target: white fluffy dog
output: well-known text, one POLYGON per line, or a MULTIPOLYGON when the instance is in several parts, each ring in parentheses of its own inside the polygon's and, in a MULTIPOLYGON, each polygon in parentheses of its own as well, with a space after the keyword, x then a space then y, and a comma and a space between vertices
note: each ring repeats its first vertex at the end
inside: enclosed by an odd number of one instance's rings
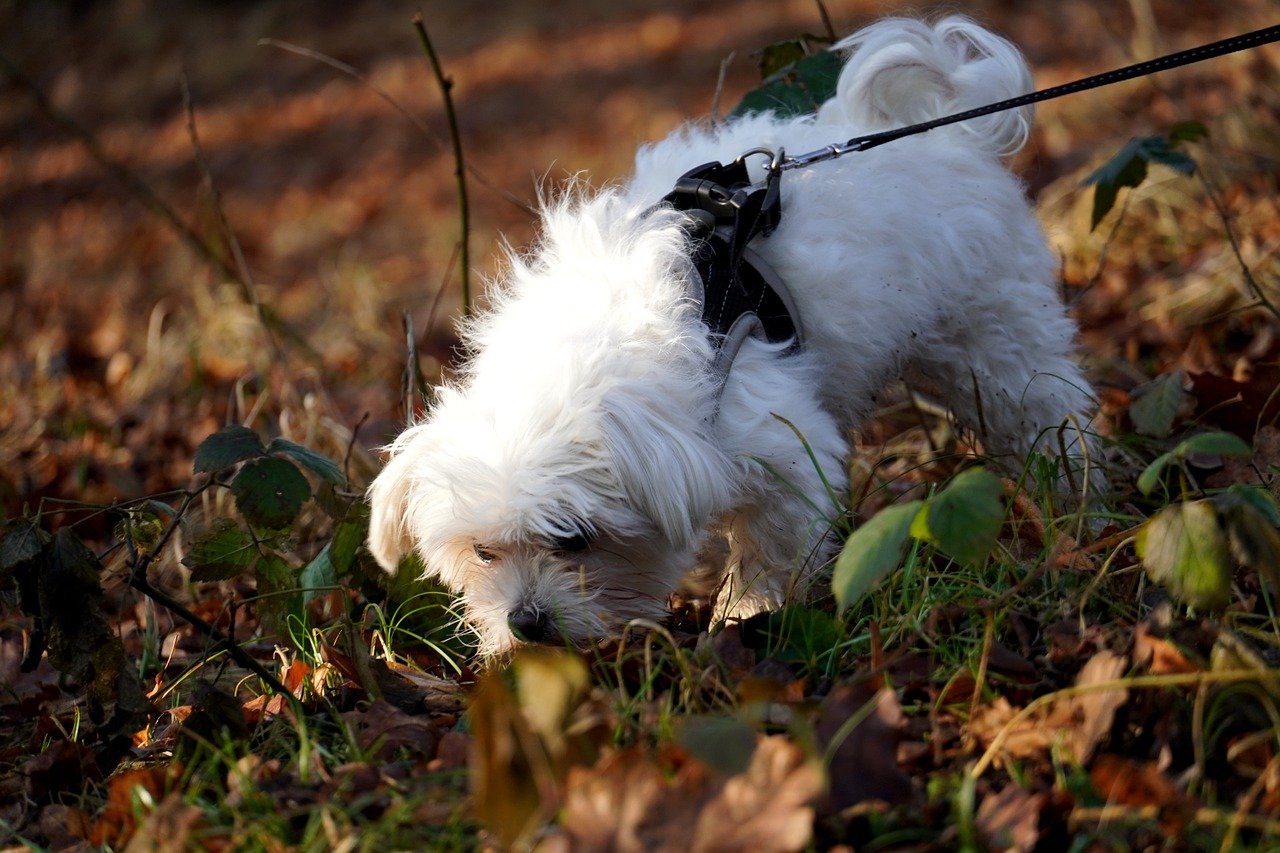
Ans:
MULTIPOLYGON (((502 653, 521 641, 583 640, 637 618, 662 618, 670 595, 709 553, 720 553, 717 617, 744 617, 779 605, 805 588, 831 558, 835 501, 847 488, 848 431, 873 410, 878 392, 901 376, 941 391, 958 420, 979 432, 989 453, 1019 458, 1039 446, 1059 447, 1055 431, 1067 420, 1083 425, 1091 404, 1089 386, 1069 356, 1075 330, 1056 294, 1056 266, 1018 181, 1001 164, 1027 137, 1030 111, 1007 112, 919 135, 783 175, 781 226, 751 247, 778 272, 790 292, 803 347, 746 339, 725 378, 711 368, 717 348, 701 318, 686 214, 658 204, 684 172, 708 160, 727 162, 755 147, 804 153, 851 137, 929 119, 1031 91, 1031 77, 1016 47, 965 19, 951 16, 932 25, 902 18, 880 21, 837 45, 849 54, 835 97, 809 118, 751 115, 716 127, 689 126, 639 153, 631 182, 595 193, 576 192, 545 207, 540 243, 530 256, 512 259, 507 282, 493 293, 492 308, 465 330, 473 356, 456 384, 442 388, 429 416, 400 435, 371 490, 370 551, 389 572, 415 549, 428 573, 459 593, 484 654, 502 653)), ((1067 463, 1079 465, 1089 443, 1075 439, 1067 463)))

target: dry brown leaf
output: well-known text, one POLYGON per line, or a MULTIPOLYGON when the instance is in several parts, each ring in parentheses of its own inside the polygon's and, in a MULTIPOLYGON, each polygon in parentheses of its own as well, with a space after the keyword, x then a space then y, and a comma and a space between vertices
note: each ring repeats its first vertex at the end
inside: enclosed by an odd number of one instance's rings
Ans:
POLYGON ((442 735, 438 746, 436 758, 429 763, 428 770, 434 772, 457 769, 467 766, 472 746, 472 738, 464 732, 448 731, 442 735))
MULTIPOLYGON (((1033 716, 1023 720, 1014 727, 1006 737, 1001 748, 1001 753, 1017 760, 1029 759, 1045 752, 1051 747, 1059 733, 1046 727, 1033 716)), ((999 696, 992 702, 979 707, 969 723, 969 734, 988 747, 1014 719, 1019 709, 1014 708, 1005 697, 999 696)))
POLYGON ((811 837, 813 821, 811 802, 822 789, 821 769, 799 747, 780 736, 763 738, 755 749, 750 766, 743 773, 724 779, 696 761, 687 761, 670 780, 652 760, 637 749, 609 755, 592 768, 573 768, 568 776, 563 823, 576 851, 691 851, 695 853, 728 850, 783 851, 803 849, 811 837))
POLYGON ((190 849, 190 835, 202 820, 202 811, 196 806, 187 804, 181 793, 175 791, 167 796, 147 815, 124 847, 125 853, 181 853, 190 849))
POLYGON ((817 739, 830 757, 828 796, 823 807, 823 812, 837 812, 866 800, 878 800, 896 804, 910 799, 913 790, 910 778, 899 769, 896 749, 902 737, 903 715, 895 693, 886 689, 875 690, 868 683, 837 688, 823 700, 816 728, 817 739), (862 715, 866 717, 851 728, 847 727, 853 717, 862 715))
POLYGON ((755 650, 747 647, 742 640, 740 626, 733 624, 721 629, 711 640, 711 648, 715 657, 732 676, 742 678, 756 666, 757 658, 755 650))
POLYGON ((435 756, 440 735, 435 726, 425 719, 408 714, 385 701, 377 700, 367 710, 347 712, 341 716, 351 728, 360 747, 365 750, 376 749, 373 756, 383 760, 394 758, 399 749, 406 749, 428 760, 435 756))
POLYGON ((823 781, 820 767, 796 745, 779 736, 764 738, 756 747, 751 764, 745 772, 729 779, 719 794, 701 812, 694 832, 692 851, 733 850, 800 850, 809 841, 813 826, 813 810, 809 803, 822 791, 823 781))
POLYGON ((670 824, 680 826, 685 837, 707 792, 699 790, 707 775, 684 772, 668 784, 660 769, 638 749, 608 754, 594 768, 576 767, 571 769, 567 779, 563 820, 563 826, 573 840, 572 849, 583 851, 616 851, 620 853, 664 849, 657 837, 662 827, 649 826, 659 815, 670 824), (682 797, 672 797, 670 789, 679 787, 682 797))
POLYGON ((1187 659, 1178 647, 1168 640, 1151 634, 1150 624, 1144 622, 1138 625, 1134 632, 1134 646, 1133 657, 1135 665, 1146 668, 1149 673, 1154 675, 1165 674, 1190 673, 1200 671, 1201 667, 1187 659))
POLYGON ((983 799, 975 818, 976 827, 990 850, 1026 852, 1034 849, 1039 839, 1039 818, 1048 798, 1044 792, 1032 793, 1015 784, 1010 784, 996 794, 990 795, 983 799))
POLYGON ((1136 807, 1156 806, 1159 810, 1161 828, 1171 837, 1181 832, 1195 811, 1195 802, 1176 788, 1171 780, 1152 762, 1140 762, 1110 754, 1098 756, 1091 770, 1090 777, 1099 795, 1110 805, 1120 805, 1136 807))
POLYGON ((47 848, 53 850, 66 850, 83 847, 90 834, 89 818, 84 811, 79 808, 60 804, 50 804, 41 809, 36 824, 47 848))
MULTIPOLYGON (((1055 744, 1060 744, 1069 757, 1081 764, 1086 763, 1099 743, 1111 730, 1117 710, 1127 701, 1128 691, 1122 687, 1103 691, 1088 691, 1056 698, 1045 708, 1013 723, 1018 712, 1002 697, 978 710, 970 722, 970 733, 988 747, 1011 723, 1014 727, 1006 735, 1001 748, 1002 753, 1016 759, 1028 759, 1045 752, 1055 744)), ((1104 649, 1094 655, 1081 670, 1076 679, 1076 686, 1080 687, 1119 679, 1127 667, 1128 659, 1104 649)))
POLYGON ((456 681, 442 678, 423 672, 417 668, 404 665, 394 661, 388 661, 387 666, 390 671, 420 691, 422 704, 429 711, 436 713, 453 713, 461 711, 465 706, 465 691, 456 681))
POLYGON ((182 768, 175 763, 162 767, 158 766, 124 771, 112 776, 108 788, 108 804, 90 833, 90 843, 96 846, 112 845, 118 847, 131 839, 140 827, 134 807, 135 789, 145 790, 152 801, 161 801, 166 791, 173 787, 182 776, 182 768))
POLYGON ((480 680, 472 699, 470 716, 473 736, 470 766, 474 813, 501 842, 509 847, 526 842, 559 806, 559 799, 570 767, 592 763, 596 748, 589 719, 592 711, 587 689, 588 675, 581 659, 559 649, 531 648, 520 650, 511 665, 517 687, 513 692, 502 672, 491 671, 480 680))
MULTIPOLYGON (((1066 745, 1080 764, 1086 763, 1100 741, 1109 733, 1114 721, 1116 711, 1127 701, 1128 692, 1124 687, 1103 691, 1090 691, 1070 697, 1065 707, 1059 705, 1050 713, 1051 725, 1068 725, 1066 745)), ((1076 679, 1076 686, 1097 684, 1121 678, 1128 666, 1127 658, 1104 649, 1094 655, 1081 670, 1076 679)))

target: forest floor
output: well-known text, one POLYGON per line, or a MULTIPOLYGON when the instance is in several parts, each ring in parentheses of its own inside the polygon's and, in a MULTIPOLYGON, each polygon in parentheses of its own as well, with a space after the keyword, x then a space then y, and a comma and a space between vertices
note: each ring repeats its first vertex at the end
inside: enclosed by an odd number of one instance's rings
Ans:
MULTIPOLYGON (((1274 609, 1272 526, 1241 547, 1221 497, 1257 485, 1262 517, 1280 493, 1280 283, 1280 52, 1274 46, 1042 105, 1030 143, 1015 161, 1062 263, 1062 290, 1081 328, 1081 357, 1097 389, 1114 493, 1096 525, 1008 482, 997 556, 971 568, 916 542, 897 571, 843 613, 824 599, 708 635, 697 603, 679 602, 671 625, 584 651, 527 653, 499 673, 470 661, 442 593, 379 578, 360 548, 360 495, 404 418, 405 315, 428 382, 446 376, 456 360, 458 198, 441 97, 411 23, 416 6, 374 2, 83 0, 55 5, 0 0, 0 504, 0 798, 0 844, 45 847, 371 848, 722 849, 1229 849, 1280 846, 1280 622, 1274 609), (294 442, 232 459, 296 461, 311 499, 265 539, 230 493, 193 474, 197 446, 228 423, 294 442), (1177 583, 1153 583, 1133 539, 1190 527, 1208 498, 1234 550, 1225 604, 1190 609, 1177 583), (1209 134, 1179 147, 1198 164, 1193 176, 1158 165, 1093 229, 1086 177, 1135 137, 1162 136, 1191 119, 1209 134), (241 535, 251 556, 208 555, 241 535), (272 696, 259 669, 290 694, 272 696)), ((585 172, 598 185, 626 174, 636 146, 715 108, 725 113, 759 81, 755 57, 767 44, 824 28, 812 0, 577 1, 567 4, 442 0, 422 9, 452 86, 470 177, 470 250, 476 281, 500 271, 503 242, 528 244, 537 189, 585 172)), ((1275 4, 976 0, 954 5, 1024 49, 1040 88, 1276 22, 1275 4)), ((889 501, 929 495, 963 467, 972 444, 900 396, 859 433, 847 522, 856 529, 889 501)), ((834 28, 847 32, 905 4, 829 0, 834 28)))

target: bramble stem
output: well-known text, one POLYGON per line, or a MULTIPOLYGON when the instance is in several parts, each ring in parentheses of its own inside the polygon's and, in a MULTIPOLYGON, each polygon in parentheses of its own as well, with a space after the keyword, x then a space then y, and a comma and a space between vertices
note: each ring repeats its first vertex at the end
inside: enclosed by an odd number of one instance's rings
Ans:
POLYGON ((451 79, 445 76, 437 54, 427 32, 421 13, 417 13, 413 20, 413 24, 432 68, 433 73, 441 91, 454 156, 459 208, 460 227, 459 254, 463 315, 469 317, 471 310, 470 287, 469 220, 469 206, 467 190, 465 164, 457 118, 451 94, 453 83, 451 79))

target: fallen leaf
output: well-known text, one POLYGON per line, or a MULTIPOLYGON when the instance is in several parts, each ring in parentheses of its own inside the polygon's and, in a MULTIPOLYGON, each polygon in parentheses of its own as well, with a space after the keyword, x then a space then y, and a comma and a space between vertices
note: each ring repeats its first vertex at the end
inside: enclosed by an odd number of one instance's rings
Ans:
POLYGON ((1168 640, 1153 634, 1149 623, 1145 622, 1138 625, 1134 632, 1134 643, 1133 658, 1135 666, 1144 667, 1152 675, 1199 672, 1202 668, 1188 660, 1178 647, 1168 640))
POLYGON ((767 851, 801 850, 809 841, 812 833, 814 812, 810 804, 822 789, 823 778, 819 766, 798 747, 783 737, 766 737, 758 743, 747 771, 728 779, 720 793, 702 811, 694 830, 691 850, 697 851, 740 850, 767 851))
MULTIPOLYGON (((1128 691, 1121 686, 1110 690, 1084 692, 1055 698, 1046 707, 1015 722, 1018 711, 1003 697, 981 707, 970 721, 970 734, 989 747, 1007 728, 1001 748, 1002 754, 1021 761, 1044 753, 1059 744, 1069 759, 1084 765, 1103 738, 1110 732, 1118 709, 1127 701, 1128 691)), ((1116 680, 1124 674, 1128 664, 1126 657, 1104 650, 1094 655, 1079 672, 1075 684, 1079 687, 1116 680)))
POLYGON ((467 766, 472 745, 472 738, 464 732, 452 731, 447 731, 442 736, 439 743, 436 757, 428 766, 429 772, 445 771, 463 768, 467 766))
POLYGON ((425 760, 434 759, 440 736, 439 732, 427 719, 413 716, 382 700, 377 700, 364 710, 348 712, 342 715, 354 734, 357 743, 363 750, 372 752, 372 757, 382 760, 393 760, 402 749, 425 760))
POLYGON ((188 804, 180 792, 173 792, 164 797, 157 806, 147 814, 124 848, 125 853, 183 853, 191 848, 191 834, 204 819, 201 810, 196 806, 188 804))
POLYGON ((1045 727, 1035 715, 1014 724, 1013 722, 1019 711, 1004 696, 998 696, 994 701, 980 706, 969 722, 969 733, 986 747, 1012 724, 1013 728, 1007 733, 1001 747, 1001 754, 1017 760, 1030 759, 1048 751, 1060 733, 1045 727))
POLYGON ((1032 793, 1016 784, 1008 784, 1001 792, 984 797, 975 817, 975 824, 987 847, 992 850, 1025 852, 1033 850, 1039 839, 1039 826, 1040 814, 1048 799, 1044 792, 1032 793))
POLYGON ((139 811, 134 807, 140 791, 145 792, 147 801, 158 802, 178 783, 182 776, 182 769, 180 765, 174 763, 164 766, 156 766, 123 771, 112 776, 108 784, 108 804, 90 832, 90 843, 96 846, 124 847, 139 829, 139 811))
POLYGON ((685 827, 692 825, 698 802, 705 795, 686 771, 669 783, 655 763, 638 749, 606 754, 594 767, 575 767, 570 770, 567 778, 562 825, 573 841, 573 849, 588 851, 616 851, 620 853, 664 849, 648 824, 669 788, 680 785, 683 798, 673 798, 664 817, 671 823, 679 822, 685 827))
MULTIPOLYGON (((1066 720, 1074 724, 1068 731, 1067 744, 1078 763, 1085 764, 1098 744, 1111 730, 1117 710, 1127 701, 1128 691, 1122 687, 1108 690, 1086 692, 1070 697, 1065 712, 1066 720)), ((1122 677, 1128 665, 1127 658, 1104 649, 1094 655, 1081 670, 1076 679, 1076 686, 1085 686, 1117 680, 1122 677)), ((1063 719, 1063 709, 1057 708, 1058 713, 1054 724, 1063 719)))
POLYGON ((894 804, 910 799, 913 790, 911 780, 898 766, 897 747, 902 737, 903 715, 895 693, 887 689, 875 689, 865 683, 837 688, 823 700, 815 728, 817 738, 829 760, 828 773, 828 794, 821 811, 834 813, 867 800, 878 800, 894 804))
POLYGON ((473 696, 470 713, 473 753, 469 764, 475 814, 504 845, 517 846, 528 839, 559 805, 558 797, 569 768, 594 761, 595 745, 588 717, 587 670, 581 659, 562 650, 528 647, 518 652, 510 667, 515 683, 514 691, 508 682, 508 672, 493 669, 480 680, 473 696))
POLYGON ((803 849, 811 838, 813 822, 812 800, 822 791, 821 769, 800 748, 781 736, 761 738, 755 747, 750 764, 742 774, 726 777, 690 758, 671 779, 667 777, 653 759, 636 749, 606 755, 594 768, 574 767, 568 776, 562 822, 575 850, 632 852, 649 851, 704 853, 733 850, 786 851, 803 849))
POLYGON ((756 651, 743 644, 740 625, 736 624, 728 624, 711 638, 711 649, 715 657, 733 677, 740 678, 746 675, 757 663, 756 651))
POLYGON ((1158 808, 1160 826, 1169 838, 1180 834, 1194 814, 1196 807, 1194 800, 1178 790, 1170 779, 1152 762, 1140 762, 1110 754, 1105 754, 1098 757, 1090 771, 1090 777, 1100 797, 1108 804, 1138 807, 1154 806, 1158 808))

